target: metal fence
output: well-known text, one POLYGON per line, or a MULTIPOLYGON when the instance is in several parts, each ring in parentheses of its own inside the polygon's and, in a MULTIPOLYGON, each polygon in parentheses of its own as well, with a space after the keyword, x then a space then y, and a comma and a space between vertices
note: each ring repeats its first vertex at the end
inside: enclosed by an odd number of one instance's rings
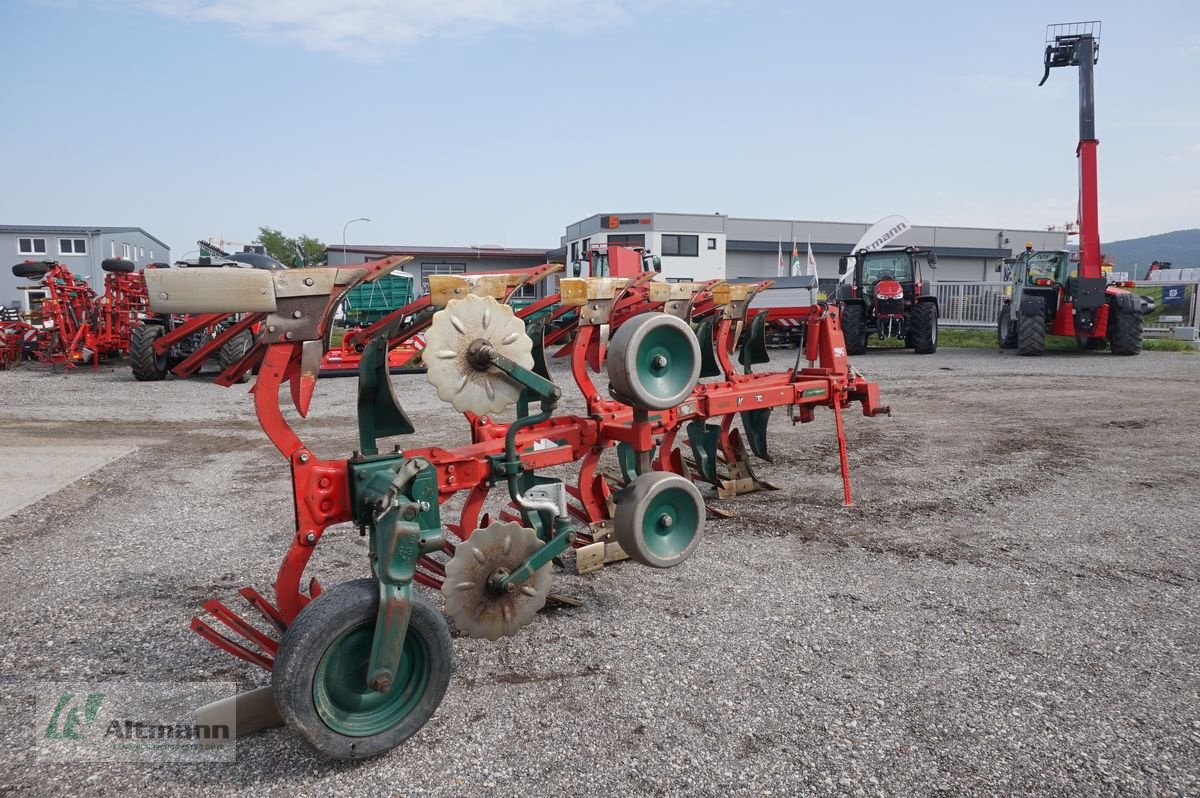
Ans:
POLYGON ((1005 297, 1004 290, 1005 284, 1001 282, 966 281, 962 282, 937 282, 936 287, 937 297, 939 305, 939 327, 994 327, 1005 297))

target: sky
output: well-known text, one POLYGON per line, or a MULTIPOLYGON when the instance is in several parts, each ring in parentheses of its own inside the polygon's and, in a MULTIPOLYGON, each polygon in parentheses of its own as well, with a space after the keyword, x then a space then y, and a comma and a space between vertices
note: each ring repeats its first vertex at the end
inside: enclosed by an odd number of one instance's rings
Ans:
POLYGON ((915 224, 1040 229, 1076 218, 1077 70, 1057 69, 1040 89, 1045 23, 1103 19, 1096 89, 1102 239, 1108 241, 1200 226, 1200 2, 1181 2, 833 3, 701 0, 0 0, 0 224, 139 225, 183 255, 203 236, 252 241, 261 225, 339 245, 348 219, 350 244, 556 246, 567 224, 596 213, 659 211, 862 222, 899 212, 915 224))

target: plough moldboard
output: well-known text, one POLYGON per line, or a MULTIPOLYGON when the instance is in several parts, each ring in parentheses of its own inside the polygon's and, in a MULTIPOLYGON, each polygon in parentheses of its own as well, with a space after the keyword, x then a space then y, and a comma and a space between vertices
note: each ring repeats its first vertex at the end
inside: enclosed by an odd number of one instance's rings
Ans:
POLYGON ((327 757, 357 758, 386 752, 420 728, 435 710, 449 684, 451 645, 446 619, 413 591, 415 582, 439 590, 459 632, 492 640, 518 632, 547 602, 554 559, 572 547, 581 573, 625 557, 655 568, 674 567, 689 557, 702 538, 707 511, 696 482, 710 484, 721 497, 773 487, 754 476, 748 454, 765 458, 767 418, 774 408, 786 408, 794 422, 810 422, 819 406, 833 410, 846 503, 851 495, 841 412, 857 401, 868 416, 884 413, 877 387, 850 370, 835 308, 819 306, 806 310, 807 338, 795 369, 755 374, 753 366, 766 360, 762 324, 747 312, 758 284, 661 282, 635 251, 612 247, 603 274, 560 279, 560 292, 515 313, 507 303, 517 288, 561 269, 555 265, 513 274, 432 277, 430 296, 355 334, 359 346, 358 451, 341 459, 319 459, 285 419, 279 403, 282 386, 301 416, 307 415, 333 314, 345 290, 385 275, 403 260, 392 257, 350 269, 325 268, 266 273, 227 292, 221 271, 147 273, 152 305, 169 296, 169 312, 241 313, 262 321, 260 337, 245 358, 218 378, 227 385, 257 366, 254 400, 260 425, 292 467, 295 531, 274 583, 274 602, 248 586, 240 592, 278 635, 268 635, 213 598, 191 628, 223 650, 273 672, 271 692, 280 717, 327 757), (423 333, 427 379, 465 419, 469 442, 455 448, 438 446, 382 449, 381 440, 415 432, 389 377, 389 349, 423 333), (329 528, 349 522, 367 537, 373 577, 328 587, 304 574, 313 551, 329 528), (565 357, 585 408, 581 413, 557 412, 563 394, 546 365, 550 357, 565 357), (572 480, 547 477, 544 469, 578 463, 572 480), (619 474, 602 471, 600 458, 613 451, 619 474), (444 519, 448 499, 459 496, 462 507, 444 519), (491 495, 502 496, 499 512, 484 512, 491 495), (593 378, 607 372, 607 396, 593 378), (189 308, 188 292, 206 299, 189 308), (499 417, 515 404, 515 419, 499 417))

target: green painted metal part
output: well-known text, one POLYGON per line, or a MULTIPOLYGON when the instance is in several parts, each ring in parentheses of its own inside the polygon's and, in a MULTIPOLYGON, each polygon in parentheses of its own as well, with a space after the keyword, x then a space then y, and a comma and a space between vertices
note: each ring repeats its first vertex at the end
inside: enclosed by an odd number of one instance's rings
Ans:
MULTIPOLYGON (((623 482, 627 485, 637 476, 637 452, 631 444, 622 441, 616 444, 616 453, 618 461, 618 465, 623 482)), ((650 459, 653 459, 658 447, 654 445, 650 451, 650 459)))
POLYGON ((664 490, 650 500, 642 517, 642 532, 647 547, 656 555, 665 559, 677 556, 688 548, 696 534, 701 520, 695 504, 691 495, 682 489, 673 487, 664 490))
POLYGON ((696 333, 699 343, 701 358, 700 378, 711 377, 722 375, 722 371, 716 358, 714 345, 713 321, 709 318, 700 323, 696 329, 696 333))
POLYGON ((373 570, 379 582, 380 600, 365 671, 365 685, 378 693, 389 693, 398 683, 412 601, 412 588, 417 562, 421 556, 440 549, 443 543, 437 490, 436 471, 429 462, 421 458, 412 459, 396 454, 352 460, 349 464, 351 503, 355 520, 369 535, 369 553, 373 570))
POLYGON ((529 557, 516 569, 499 581, 499 585, 502 590, 510 585, 520 585, 532 577, 536 571, 544 566, 558 556, 570 546, 574 539, 574 532, 568 518, 561 516, 555 519, 555 535, 548 542, 529 557))
POLYGON ((664 325, 656 329, 649 330, 640 342, 634 355, 634 366, 639 379, 648 390, 658 396, 671 396, 688 387, 687 381, 694 367, 693 352, 686 340, 680 341, 680 329, 664 325))
POLYGON ((759 312, 752 318, 739 353, 738 361, 745 369, 746 374, 752 373, 752 365, 766 363, 770 360, 766 345, 766 312, 759 312))
POLYGON ((685 430, 695 463, 702 476, 712 484, 717 484, 718 480, 717 467, 717 449, 720 436, 720 426, 715 424, 706 424, 700 420, 693 420, 686 425, 685 430))
POLYGON ((380 334, 372 338, 363 351, 359 371, 358 404, 357 402, 360 450, 363 455, 378 455, 378 439, 397 435, 414 433, 415 429, 394 393, 389 373, 387 354, 389 338, 393 332, 390 328, 386 334, 380 334))
POLYGON ((372 625, 365 623, 351 629, 329 647, 317 667, 313 683, 313 704, 320 718, 335 732, 352 737, 366 737, 385 732, 400 723, 419 703, 428 685, 432 670, 431 654, 424 639, 417 635, 405 636, 391 689, 385 693, 371 689, 364 678, 373 647, 372 625))
POLYGON ((545 350, 545 318, 539 318, 531 321, 526 319, 526 331, 533 342, 532 354, 534 359, 533 372, 547 380, 551 380, 545 350))
POLYGON ((772 407, 740 412, 743 427, 751 450, 756 456, 765 461, 772 462, 768 453, 767 430, 772 407))

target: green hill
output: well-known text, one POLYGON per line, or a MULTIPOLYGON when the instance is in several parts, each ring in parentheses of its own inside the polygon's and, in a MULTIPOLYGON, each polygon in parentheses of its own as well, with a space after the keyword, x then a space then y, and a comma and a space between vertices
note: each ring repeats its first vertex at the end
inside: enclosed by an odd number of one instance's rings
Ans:
POLYGON ((1102 252, 1113 262, 1115 271, 1130 272, 1135 279, 1143 279, 1150 264, 1155 260, 1171 262, 1173 268, 1200 268, 1200 229, 1188 229, 1138 238, 1111 242, 1102 244, 1102 252))

